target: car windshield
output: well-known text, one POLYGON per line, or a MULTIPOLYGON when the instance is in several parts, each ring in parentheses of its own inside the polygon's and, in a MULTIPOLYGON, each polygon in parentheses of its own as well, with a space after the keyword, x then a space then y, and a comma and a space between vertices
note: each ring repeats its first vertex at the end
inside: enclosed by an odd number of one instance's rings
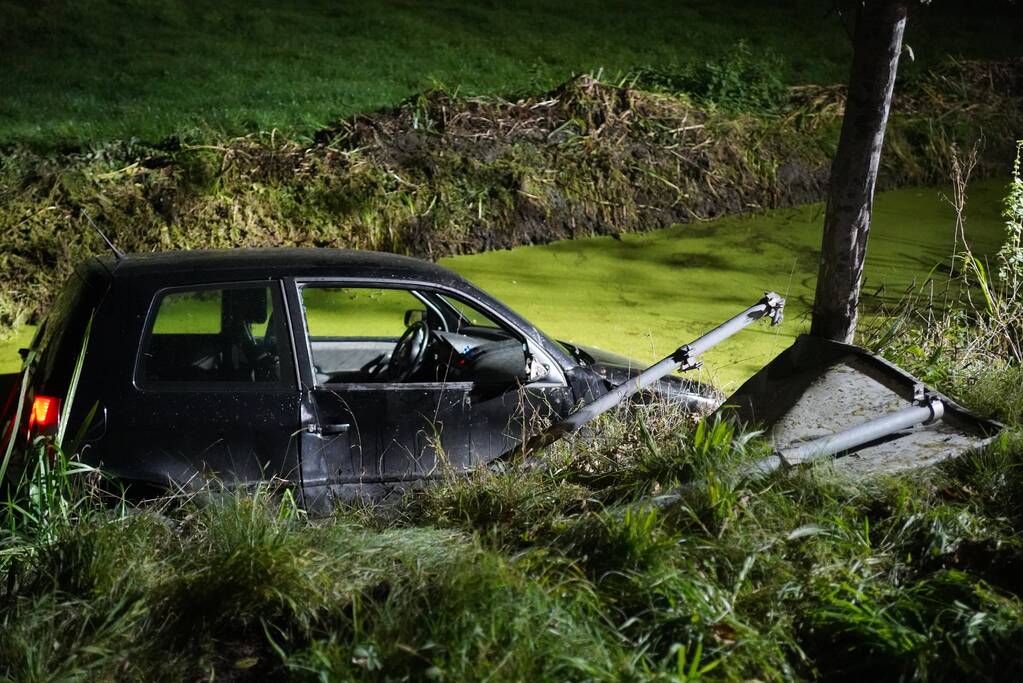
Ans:
POLYGON ((501 326, 489 316, 478 309, 472 307, 457 298, 437 293, 436 297, 451 313, 449 325, 455 333, 471 328, 484 328, 490 330, 501 330, 501 326))

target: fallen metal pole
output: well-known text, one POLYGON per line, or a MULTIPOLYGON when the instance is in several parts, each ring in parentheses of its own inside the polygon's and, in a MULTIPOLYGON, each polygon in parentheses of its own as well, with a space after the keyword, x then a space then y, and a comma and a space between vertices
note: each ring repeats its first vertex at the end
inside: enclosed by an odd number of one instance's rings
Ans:
POLYGON ((939 420, 944 416, 944 405, 940 399, 933 397, 925 397, 920 404, 905 408, 857 425, 845 430, 783 449, 755 463, 751 470, 751 474, 766 474, 781 468, 786 468, 808 463, 852 449, 920 424, 929 424, 939 420))
MULTIPOLYGON (((940 420, 944 415, 944 404, 937 397, 924 397, 919 404, 865 422, 845 430, 783 449, 754 463, 746 469, 745 476, 755 478, 766 475, 781 469, 787 469, 828 457, 850 450, 920 424, 929 424, 940 420)), ((690 482, 651 499, 651 503, 661 507, 672 504, 680 499, 685 493, 699 486, 701 482, 690 482)))
POLYGON ((534 452, 565 436, 573 433, 595 418, 620 404, 626 399, 641 391, 675 370, 689 370, 700 366, 699 355, 740 331, 752 323, 764 317, 771 317, 772 326, 781 323, 785 300, 774 292, 768 292, 759 302, 690 343, 680 347, 673 353, 629 380, 611 389, 605 394, 585 405, 568 417, 527 440, 518 452, 527 454, 534 452))

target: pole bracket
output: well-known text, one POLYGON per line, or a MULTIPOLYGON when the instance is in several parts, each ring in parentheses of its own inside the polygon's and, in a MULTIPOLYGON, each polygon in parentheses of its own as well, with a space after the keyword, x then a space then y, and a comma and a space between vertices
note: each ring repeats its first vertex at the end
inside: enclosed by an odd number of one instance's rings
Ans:
POLYGON ((692 353, 692 348, 690 344, 685 344, 677 349, 672 355, 673 360, 679 364, 678 371, 683 372, 701 368, 704 364, 702 360, 695 358, 692 353))
POLYGON ((765 292, 764 296, 759 303, 765 307, 765 316, 771 318, 771 326, 778 326, 783 320, 784 314, 785 299, 774 292, 765 292))

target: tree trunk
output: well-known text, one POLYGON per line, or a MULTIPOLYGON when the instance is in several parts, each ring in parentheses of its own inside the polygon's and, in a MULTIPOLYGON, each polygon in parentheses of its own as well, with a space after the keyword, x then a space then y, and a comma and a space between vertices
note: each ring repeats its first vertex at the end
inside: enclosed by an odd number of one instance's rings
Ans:
POLYGON ((851 342, 853 338, 877 172, 897 69, 908 8, 906 0, 867 0, 860 6, 854 29, 854 53, 840 138, 830 177, 824 231, 811 328, 811 334, 841 342, 851 342))

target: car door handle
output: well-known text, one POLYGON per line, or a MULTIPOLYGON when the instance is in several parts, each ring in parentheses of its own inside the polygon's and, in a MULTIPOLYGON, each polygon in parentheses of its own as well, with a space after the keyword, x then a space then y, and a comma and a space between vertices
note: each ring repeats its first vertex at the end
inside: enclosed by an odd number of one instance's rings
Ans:
POLYGON ((328 424, 326 425, 321 425, 318 430, 321 435, 334 435, 346 433, 350 430, 350 424, 328 424))

